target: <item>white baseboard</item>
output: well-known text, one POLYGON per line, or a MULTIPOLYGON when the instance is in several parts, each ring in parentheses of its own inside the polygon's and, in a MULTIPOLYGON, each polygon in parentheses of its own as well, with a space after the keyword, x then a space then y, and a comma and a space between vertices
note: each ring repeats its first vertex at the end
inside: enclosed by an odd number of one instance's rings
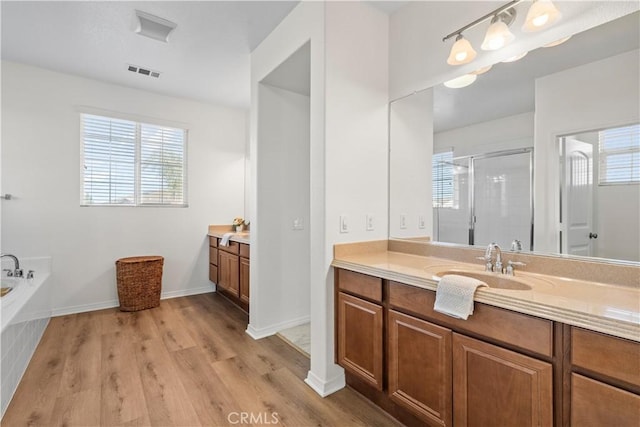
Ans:
POLYGON ((285 329, 291 328, 297 326, 310 322, 310 316, 305 316, 298 318, 283 322, 278 323, 267 327, 260 328, 256 328, 251 324, 248 325, 245 332, 254 339, 256 340, 270 336, 275 334, 285 329))
POLYGON ((169 299, 179 297, 194 295, 213 292, 215 291, 215 287, 212 283, 211 285, 197 288, 192 288, 186 289, 167 292, 163 292, 160 299, 169 299))
POLYGON ((303 381, 308 385, 318 394, 322 397, 325 397, 335 392, 340 390, 346 386, 346 382, 344 373, 341 374, 327 381, 321 379, 312 372, 308 370, 308 377, 303 381))
POLYGON ((111 308, 119 306, 119 302, 116 298, 115 300, 110 300, 97 303, 86 304, 80 305, 63 307, 53 308, 52 311, 52 317, 55 317, 67 315, 87 312, 94 311, 111 308))
MULTIPOLYGON (((56 317, 65 315, 81 313, 100 310, 117 307, 119 306, 119 301, 116 299, 101 302, 81 305, 55 308, 52 309, 51 317, 56 317)), ((161 295, 161 299, 170 299, 178 297, 194 295, 212 292, 216 289, 212 285, 198 288, 193 288, 164 292, 161 295)))

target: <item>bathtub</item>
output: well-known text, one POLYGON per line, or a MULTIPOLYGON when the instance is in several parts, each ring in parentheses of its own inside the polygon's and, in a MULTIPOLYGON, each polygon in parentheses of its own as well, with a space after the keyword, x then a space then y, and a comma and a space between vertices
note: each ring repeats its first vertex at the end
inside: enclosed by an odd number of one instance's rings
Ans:
POLYGON ((0 346, 1 359, 0 364, 0 376, 1 416, 3 416, 10 402, 51 317, 51 282, 50 275, 51 260, 47 257, 19 259, 26 275, 29 270, 35 270, 33 279, 0 277, 2 287, 8 286, 14 288, 0 299, 0 315, 1 319, 0 346))

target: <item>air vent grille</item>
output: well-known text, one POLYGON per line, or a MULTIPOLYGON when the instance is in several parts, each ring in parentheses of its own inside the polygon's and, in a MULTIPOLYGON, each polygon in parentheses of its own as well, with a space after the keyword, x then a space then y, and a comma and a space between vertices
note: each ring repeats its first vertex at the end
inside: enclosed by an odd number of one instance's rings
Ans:
POLYGON ((127 70, 131 72, 151 77, 158 78, 160 77, 161 72, 149 69, 149 68, 142 67, 135 65, 128 64, 127 66, 127 70))

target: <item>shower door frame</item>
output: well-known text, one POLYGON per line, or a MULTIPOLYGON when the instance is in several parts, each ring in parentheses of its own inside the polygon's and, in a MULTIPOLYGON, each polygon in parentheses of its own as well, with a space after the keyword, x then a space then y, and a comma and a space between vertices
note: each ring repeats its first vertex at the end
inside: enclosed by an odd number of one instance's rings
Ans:
POLYGON ((469 160, 469 208, 470 212, 468 234, 468 244, 473 246, 475 238, 476 209, 475 204, 475 160, 477 160, 529 153, 529 189, 530 195, 529 199, 530 223, 530 245, 529 250, 533 252, 534 244, 534 187, 533 189, 534 177, 533 150, 532 146, 526 148, 505 150, 461 157, 457 159, 467 157, 469 160))

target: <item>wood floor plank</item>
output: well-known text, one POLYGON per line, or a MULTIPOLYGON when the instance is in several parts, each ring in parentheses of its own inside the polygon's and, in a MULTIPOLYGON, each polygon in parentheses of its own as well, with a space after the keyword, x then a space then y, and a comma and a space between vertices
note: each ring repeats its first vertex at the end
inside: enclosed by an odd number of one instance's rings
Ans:
POLYGON ((97 312, 91 312, 74 315, 65 330, 65 344, 68 348, 62 375, 58 396, 63 396, 85 390, 99 388, 101 383, 100 373, 101 369, 101 318, 97 312))
POLYGON ((188 331, 196 344, 203 352, 209 362, 213 363, 220 360, 224 360, 235 356, 236 352, 225 340, 225 338, 219 333, 215 324, 215 318, 211 317, 200 312, 193 306, 177 309, 178 314, 182 317, 185 323, 189 323, 188 331))
POLYGON ((228 425, 228 417, 230 413, 239 410, 238 403, 234 400, 226 387, 212 368, 202 350, 196 347, 171 353, 180 379, 189 397, 191 403, 198 416, 201 423, 208 426, 228 425))
POLYGON ((135 356, 143 385, 147 408, 151 424, 156 425, 195 426, 200 425, 198 417, 181 382, 178 378, 171 358, 163 340, 159 339, 153 339, 138 343, 135 349, 135 356))
POLYGON ((160 334, 150 310, 145 310, 134 312, 123 312, 116 308, 112 309, 100 311, 103 330, 106 333, 121 333, 131 338, 132 341, 137 342, 159 337, 160 334))
POLYGON ((51 319, 28 367, 2 420, 2 424, 9 426, 19 425, 38 426, 49 426, 57 394, 60 386, 65 359, 65 344, 64 336, 60 336, 59 332, 65 329, 65 326, 73 321, 70 317, 66 316, 51 319))
POLYGON ((84 426, 88 427, 101 425, 100 420, 100 407, 101 391, 99 386, 94 388, 83 390, 78 392, 65 395, 56 399, 54 408, 50 423, 51 426, 84 426))
MULTIPOLYGON (((285 402, 267 388, 262 386, 257 373, 244 363, 241 356, 213 363, 212 367, 238 404, 237 413, 253 414, 254 419, 261 417, 261 420, 271 420, 273 416, 278 419, 281 414, 288 413, 286 417, 292 426, 300 426, 307 425, 309 413, 302 415, 288 412, 285 402)), ((242 415, 229 414, 234 418, 242 415)), ((266 424, 264 422, 255 424, 266 424)))
POLYGON ((206 425, 229 426, 243 425, 320 426, 398 426, 395 422, 353 390, 345 389, 323 399, 303 382, 309 369, 309 360, 276 337, 254 340, 246 334, 247 315, 216 294, 202 294, 162 302, 161 308, 123 314, 115 309, 53 318, 2 421, 2 426, 29 425, 81 427, 93 425, 112 426, 189 426, 206 425), (177 332, 171 339, 169 331, 177 332))
POLYGON ((169 351, 175 351, 187 348, 194 347, 195 343, 187 331, 187 327, 180 317, 167 301, 161 301, 160 306, 149 310, 153 318, 164 343, 169 351))
POLYGON ((102 424, 110 426, 127 424, 133 422, 148 425, 150 422, 138 366, 133 359, 136 344, 123 337, 123 331, 118 331, 102 335, 102 357, 101 390, 102 394, 100 411, 102 424))

